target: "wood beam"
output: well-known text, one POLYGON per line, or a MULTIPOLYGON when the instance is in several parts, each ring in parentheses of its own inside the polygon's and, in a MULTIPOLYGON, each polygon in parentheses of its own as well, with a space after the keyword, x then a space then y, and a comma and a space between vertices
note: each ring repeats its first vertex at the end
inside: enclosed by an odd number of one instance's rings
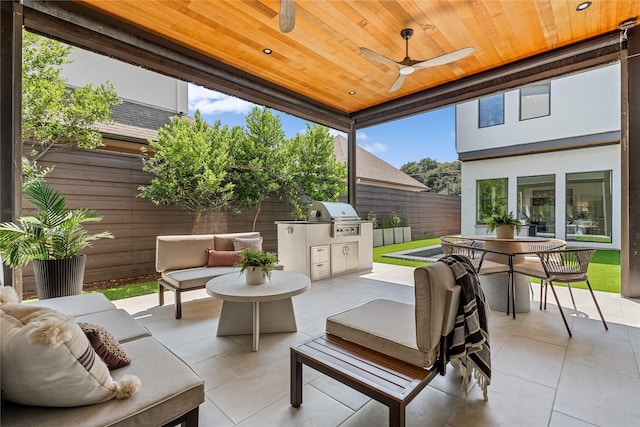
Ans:
MULTIPOLYGON (((22 83, 22 7, 19 2, 0 2, 0 221, 4 222, 13 221, 20 215, 21 207, 21 187, 20 182, 21 160, 21 133, 22 83)), ((13 283, 20 300, 22 295, 21 276, 19 270, 12 271, 2 265, 3 282, 7 285, 13 283)))

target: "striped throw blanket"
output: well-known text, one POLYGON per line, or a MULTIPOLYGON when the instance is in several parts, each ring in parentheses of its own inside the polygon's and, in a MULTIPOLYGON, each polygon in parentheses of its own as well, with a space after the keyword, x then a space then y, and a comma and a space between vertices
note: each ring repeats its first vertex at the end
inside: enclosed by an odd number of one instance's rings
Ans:
POLYGON ((490 312, 473 265, 467 257, 460 255, 451 255, 440 258, 439 262, 445 262, 451 269, 457 284, 461 286, 460 301, 453 331, 447 336, 448 355, 453 367, 461 373, 463 378, 462 391, 467 394, 472 374, 483 392, 484 400, 488 400, 487 388, 490 383, 491 373, 491 361, 488 326, 488 320, 490 312))

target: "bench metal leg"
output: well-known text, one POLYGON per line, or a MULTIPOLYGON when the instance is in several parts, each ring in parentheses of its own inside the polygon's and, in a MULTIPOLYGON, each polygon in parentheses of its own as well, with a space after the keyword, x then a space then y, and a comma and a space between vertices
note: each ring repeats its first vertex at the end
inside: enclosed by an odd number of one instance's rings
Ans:
POLYGON ((400 403, 389 405, 389 427, 405 427, 406 419, 406 415, 405 406, 400 403))
POLYGON ((181 293, 178 289, 174 291, 175 295, 175 318, 179 320, 182 316, 181 303, 181 293))
POLYGON ((296 408, 300 407, 302 403, 302 390, 303 386, 302 369, 302 363, 299 359, 296 352, 291 348, 290 361, 291 366, 290 373, 290 393, 291 405, 296 408))
POLYGON ((159 306, 163 306, 164 304, 164 286, 160 283, 160 279, 158 282, 158 290, 159 306))

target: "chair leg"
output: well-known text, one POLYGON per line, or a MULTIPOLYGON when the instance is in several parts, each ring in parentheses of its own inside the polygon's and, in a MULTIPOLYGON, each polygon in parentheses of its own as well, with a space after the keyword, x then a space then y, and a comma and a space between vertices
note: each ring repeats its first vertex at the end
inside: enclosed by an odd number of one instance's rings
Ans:
POLYGON ((576 312, 578 311, 572 291, 572 289, 570 285, 570 283, 566 283, 567 286, 569 291, 573 306, 573 307, 576 312))
POLYGON ((176 289, 175 292, 175 318, 177 319, 181 319, 182 315, 181 304, 181 293, 180 291, 176 289))
POLYGON ((163 287, 159 280, 158 283, 158 290, 159 306, 163 306, 164 304, 164 285, 163 287))
POLYGON ((562 309, 561 305, 551 281, 549 281, 548 284, 550 286, 555 299, 559 310, 570 338, 571 336, 572 338, 572 333, 570 329, 564 313, 562 309))
POLYGON ((608 332, 608 326, 605 320, 596 298, 591 286, 588 280, 586 280, 586 282, 590 292, 595 304, 606 331, 607 330, 608 332))

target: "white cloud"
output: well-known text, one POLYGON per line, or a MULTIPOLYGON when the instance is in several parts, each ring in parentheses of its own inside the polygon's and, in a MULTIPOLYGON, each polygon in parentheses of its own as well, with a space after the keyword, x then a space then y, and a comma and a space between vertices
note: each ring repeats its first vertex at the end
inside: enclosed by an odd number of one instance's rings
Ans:
POLYGON ((359 144, 362 148, 369 152, 373 154, 382 153, 387 152, 389 148, 387 145, 380 143, 374 143, 370 144, 359 144))
POLYGON ((363 132, 357 132, 356 137, 357 141, 364 141, 368 140, 368 136, 363 132))
POLYGON ((188 93, 189 95, 189 111, 200 110, 202 114, 219 114, 224 113, 247 114, 255 105, 249 102, 189 83, 188 93))

